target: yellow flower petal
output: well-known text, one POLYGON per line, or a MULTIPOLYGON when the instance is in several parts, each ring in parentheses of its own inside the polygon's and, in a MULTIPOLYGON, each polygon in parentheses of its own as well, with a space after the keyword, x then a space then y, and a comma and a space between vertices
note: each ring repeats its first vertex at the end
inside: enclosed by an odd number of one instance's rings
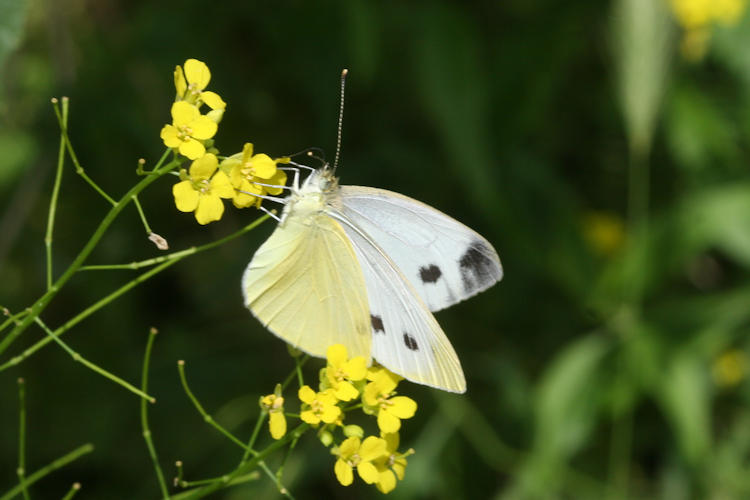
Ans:
POLYGON ((335 395, 338 400, 343 401, 349 401, 357 397, 359 393, 355 387, 351 383, 344 381, 338 382, 337 387, 335 390, 335 395))
POLYGON ((399 445, 400 437, 398 433, 385 433, 380 436, 386 441, 386 448, 389 452, 394 453, 397 451, 399 445))
POLYGON ((220 198, 212 194, 213 195, 208 195, 200 196, 198 203, 198 206, 195 212, 195 218, 199 224, 204 225, 213 221, 219 220, 223 214, 224 210, 224 206, 220 198))
POLYGON ((392 466, 392 468, 399 480, 403 480, 405 473, 405 469, 407 465, 407 460, 402 458, 403 459, 397 459, 392 466))
POLYGON ((298 394, 299 399, 305 403, 311 404, 315 397, 315 393, 309 386, 305 385, 299 389, 298 394))
POLYGON ((381 409, 378 413, 377 420, 378 426, 381 431, 385 433, 389 433, 396 432, 400 429, 401 425, 400 419, 385 410, 381 409))
POLYGON ((185 101, 179 101, 172 104, 171 113, 173 120, 173 124, 178 127, 189 125, 193 121, 200 116, 199 110, 193 105, 185 101))
POLYGON ((210 72, 206 64, 195 59, 187 59, 184 64, 185 76, 189 83, 195 86, 195 90, 200 91, 204 89, 208 84, 211 77, 210 72))
POLYGON ((216 123, 206 116, 201 115, 195 118, 190 124, 192 130, 191 135, 194 138, 202 140, 209 139, 215 135, 218 127, 216 123))
POLYGON ((326 423, 334 423, 341 415, 341 410, 338 406, 334 406, 326 405, 320 416, 321 420, 326 423))
POLYGON ((378 405, 378 399, 380 392, 377 384, 370 382, 372 383, 367 384, 363 392, 363 401, 365 405, 374 407, 378 405))
POLYGON ((175 148, 181 145, 182 141, 178 136, 179 132, 177 128, 172 125, 165 125, 160 132, 160 135, 166 147, 175 148))
POLYGON ((286 420, 284 414, 278 411, 270 412, 269 423, 270 430, 271 436, 275 439, 279 439, 285 435, 287 429, 287 425, 286 420))
POLYGON ((303 411, 300 415, 300 418, 305 422, 309 424, 314 425, 318 424, 320 422, 320 418, 311 410, 305 410, 307 411, 303 411))
POLYGON ((223 100, 216 92, 206 91, 202 92, 200 96, 201 100, 213 110, 223 110, 226 108, 226 104, 223 100))
POLYGON ((389 412, 401 419, 405 419, 413 417, 417 409, 417 405, 415 401, 410 398, 403 396, 396 396, 389 400, 392 405, 389 409, 389 412))
POLYGON ((177 65, 174 72, 174 80, 176 91, 176 93, 179 98, 183 98, 187 89, 187 85, 182 68, 181 66, 177 65))
POLYGON ((360 439, 356 437, 350 437, 343 441, 339 448, 339 452, 340 456, 346 457, 350 457, 355 454, 359 450, 360 446, 360 439))
MULTIPOLYGON (((268 184, 283 186, 286 185, 287 180, 287 176, 285 171, 281 170, 277 170, 275 174, 268 180, 268 184)), ((269 194, 274 195, 278 195, 283 192, 283 188, 267 187, 266 189, 269 194)))
POLYGON ((347 359, 348 355, 347 350, 345 346, 341 344, 335 344, 328 347, 326 355, 329 365, 335 368, 339 368, 347 359))
POLYGON ((357 381, 362 380, 366 377, 367 371, 367 362, 363 356, 358 356, 346 362, 343 369, 349 379, 353 381, 357 381))
POLYGON ((243 147, 243 150, 241 154, 241 161, 243 164, 246 163, 251 160, 251 159, 253 155, 253 150, 254 148, 252 143, 245 143, 243 147))
POLYGON ((380 476, 376 467, 372 463, 368 462, 360 462, 357 467, 357 471, 359 475, 365 482, 369 484, 373 484, 378 481, 380 476))
POLYGON ((204 155, 205 151, 204 145, 200 142, 192 138, 188 138, 188 139, 180 143, 178 148, 180 153, 181 154, 192 160, 197 159, 204 155))
POLYGON ((252 157, 252 166, 255 176, 264 179, 269 179, 276 173, 276 164, 267 154, 259 154, 252 157))
POLYGON ((368 436, 362 443, 359 449, 358 454, 362 461, 370 461, 380 457, 386 453, 386 443, 383 439, 373 436, 368 436))
POLYGON ((198 207, 199 193, 193 189, 192 183, 187 180, 174 185, 172 189, 177 209, 183 212, 192 212, 198 207))
POLYGON ((395 489, 397 483, 396 478, 394 474, 391 470, 387 469, 380 472, 378 480, 377 485, 378 490, 385 494, 386 494, 395 489))
POLYGON ((342 459, 338 459, 335 464, 334 469, 337 480, 344 486, 352 485, 353 479, 353 472, 351 467, 342 459))
POLYGON ((208 179, 211 177, 218 167, 218 159, 213 153, 207 153, 206 154, 195 160, 191 164, 189 171, 191 177, 194 181, 198 181, 208 179))
POLYGON ((222 171, 218 171, 213 177, 210 184, 211 186, 211 192, 222 198, 233 198, 235 194, 235 191, 231 184, 228 176, 222 171))

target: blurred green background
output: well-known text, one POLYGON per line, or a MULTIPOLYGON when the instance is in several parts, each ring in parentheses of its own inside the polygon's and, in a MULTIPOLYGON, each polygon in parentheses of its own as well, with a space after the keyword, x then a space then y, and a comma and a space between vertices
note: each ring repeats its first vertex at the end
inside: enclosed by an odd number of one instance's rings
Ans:
MULTIPOLYGON (((70 96, 70 136, 86 172, 116 198, 136 182, 136 160, 142 156, 152 165, 164 149, 158 136, 174 96, 172 70, 190 56, 206 62, 212 70, 212 86, 229 104, 215 141, 222 153, 237 153, 245 141, 276 157, 318 145, 333 158, 340 69, 349 68, 341 182, 392 189, 431 204, 484 234, 498 249, 507 275, 497 287, 436 315, 463 362, 469 391, 461 397, 405 383, 400 390, 420 403, 417 416, 402 427, 402 446, 417 450, 392 498, 750 498, 750 383, 747 378, 750 317, 750 57, 750 18, 743 0, 432 1, 233 2, 85 0, 0 0, 0 304, 18 312, 44 292, 44 233, 60 134, 49 98, 70 96)), ((268 223, 243 237, 174 266, 75 327, 64 339, 84 356, 137 384, 149 327, 159 328, 152 361, 151 390, 159 402, 150 408, 152 433, 168 478, 174 475, 174 460, 183 460, 187 480, 221 475, 235 466, 242 452, 202 421, 180 387, 175 361, 184 358, 193 391, 218 421, 242 437, 250 435, 259 398, 294 368, 284 345, 255 321, 241 303, 240 276, 253 253, 274 227, 268 223)), ((20 365, 0 373, 0 495, 17 483, 18 376, 27 379, 29 472, 84 443, 93 442, 96 450, 31 487, 32 498, 61 498, 75 480, 84 486, 77 498, 108 499, 158 498, 159 490, 140 431, 138 398, 72 361, 59 347, 51 344, 20 365)), ((170 183, 164 178, 140 197, 153 229, 177 249, 210 242, 249 223, 259 212, 229 208, 222 221, 204 227, 174 208, 170 183)), ((54 240, 56 271, 70 263, 109 207, 77 177, 67 161, 54 240)), ((303 438, 286 465, 285 483, 297 498, 379 498, 380 493, 358 480, 346 489, 335 482, 332 458, 311 433, 303 438)), ((42 316, 54 328, 134 276, 130 271, 78 273, 42 316)), ((132 205, 121 215, 88 262, 124 263, 156 256, 132 205)), ((275 487, 265 478, 215 494, 216 499, 275 498, 275 487)), ((1 359, 2 363, 44 335, 32 327, 1 359)), ((313 381, 320 363, 315 360, 306 372, 313 381)))

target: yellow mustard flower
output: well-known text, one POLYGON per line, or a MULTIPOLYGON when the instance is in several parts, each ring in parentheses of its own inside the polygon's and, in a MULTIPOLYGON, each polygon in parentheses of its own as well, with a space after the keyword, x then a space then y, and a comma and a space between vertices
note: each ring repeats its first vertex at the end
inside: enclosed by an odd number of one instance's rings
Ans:
POLYGON ((278 440, 286 434, 287 426, 283 408, 284 400, 282 396, 275 394, 265 395, 261 400, 261 405, 269 414, 269 427, 270 433, 273 438, 278 440))
POLYGON ((383 455, 386 450, 386 443, 383 439, 373 436, 369 436, 363 441, 356 437, 351 437, 343 441, 337 450, 338 458, 334 467, 335 476, 341 484, 345 486, 352 484, 353 480, 353 469, 356 467, 358 474, 366 483, 371 484, 376 483, 379 479, 380 475, 372 461, 383 455))
POLYGON ((403 480, 407 463, 406 456, 413 454, 415 450, 411 449, 402 454, 398 454, 399 440, 399 433, 384 433, 380 435, 384 440, 386 444, 386 449, 384 453, 373 462, 379 472, 379 477, 376 486, 379 491, 386 494, 396 488, 397 480, 403 480))
POLYGON ((336 398, 342 401, 349 401, 359 396, 359 390, 354 386, 353 382, 358 382, 365 379, 367 372, 367 362, 364 357, 358 356, 349 360, 347 350, 345 346, 341 344, 337 344, 330 346, 327 350, 327 366, 325 370, 327 382, 327 386, 332 389, 336 398))
POLYGON ((201 141, 212 138, 217 130, 217 124, 209 118, 201 114, 197 107, 185 101, 179 101, 172 104, 171 112, 173 123, 162 128, 160 136, 167 147, 178 149, 181 154, 192 160, 200 158, 205 152, 205 146, 201 141))
POLYGON ((744 351, 737 349, 731 349, 720 355, 713 363, 713 374, 716 384, 723 387, 731 387, 737 385, 745 376, 748 370, 748 358, 744 351))
POLYGON ((341 415, 341 409, 336 405, 337 400, 331 391, 316 392, 306 385, 299 389, 298 394, 299 399, 309 407, 300 413, 300 418, 305 422, 312 425, 322 422, 329 424, 336 422, 341 415))
POLYGON ((195 217, 199 224, 205 225, 210 222, 220 219, 224 211, 224 207, 221 198, 230 198, 234 195, 234 191, 226 174, 218 169, 218 161, 215 155, 208 153, 198 159, 194 160, 191 164, 188 176, 183 170, 182 175, 188 177, 172 187, 177 209, 183 212, 195 212, 195 217))
POLYGON ((702 58, 708 48, 711 32, 711 26, 715 22, 725 25, 735 24, 739 21, 747 6, 747 0, 670 0, 670 5, 677 21, 684 28, 684 35, 681 44, 682 53, 686 58, 694 61, 702 58))
POLYGON ((254 148, 252 143, 245 143, 242 152, 229 157, 222 162, 222 168, 228 170, 232 184, 237 191, 232 201, 237 208, 245 208, 253 205, 259 206, 262 201, 260 195, 269 194, 276 195, 282 192, 284 188, 278 188, 260 185, 261 184, 282 186, 286 184, 287 179, 285 171, 277 169, 277 163, 289 162, 288 158, 273 159, 265 154, 254 154, 254 148))
POLYGON ((198 108, 203 102, 213 110, 225 110, 226 104, 219 95, 211 91, 204 91, 210 81, 211 76, 210 71, 207 65, 201 61, 192 58, 185 61, 184 68, 178 65, 175 69, 174 76, 174 81, 178 100, 185 100, 198 106, 198 108))
POLYGON ((397 432, 400 428, 402 419, 407 419, 413 417, 417 408, 416 402, 410 398, 403 396, 394 396, 393 392, 401 378, 387 370, 383 369, 375 375, 373 381, 367 384, 363 392, 362 398, 364 405, 364 412, 377 415, 377 422, 381 431, 385 433, 397 432))

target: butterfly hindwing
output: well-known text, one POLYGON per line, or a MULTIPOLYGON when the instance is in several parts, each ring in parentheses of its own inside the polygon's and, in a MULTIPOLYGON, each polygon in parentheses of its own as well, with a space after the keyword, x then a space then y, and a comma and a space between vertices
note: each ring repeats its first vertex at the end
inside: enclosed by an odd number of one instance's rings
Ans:
POLYGON ((243 275, 242 286, 245 303, 256 317, 275 334, 287 342, 314 356, 325 357, 327 346, 339 343, 346 346, 351 356, 363 355, 369 360, 371 342, 370 319, 364 276, 351 243, 338 222, 322 213, 298 215, 291 213, 257 251, 243 275))
POLYGON ((489 242, 477 233, 459 222, 427 205, 411 198, 386 190, 356 186, 341 186, 339 199, 342 213, 365 232, 395 264, 412 284, 431 311, 438 311, 472 296, 488 288, 501 279, 503 272, 498 255, 489 242))
POLYGON ((466 384, 458 357, 439 325, 414 288, 389 257, 370 236, 340 212, 333 210, 332 215, 340 220, 343 228, 353 245, 365 279, 370 308, 369 317, 372 330, 372 356, 383 366, 411 381, 453 392, 465 392, 466 384))

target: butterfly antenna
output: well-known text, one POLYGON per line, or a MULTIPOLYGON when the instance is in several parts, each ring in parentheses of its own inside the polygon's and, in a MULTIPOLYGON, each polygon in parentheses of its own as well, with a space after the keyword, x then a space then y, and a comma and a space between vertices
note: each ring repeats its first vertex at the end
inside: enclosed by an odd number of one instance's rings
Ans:
POLYGON ((342 136, 342 129, 344 106, 345 85, 346 77, 348 73, 348 69, 344 69, 341 74, 340 104, 337 132, 337 143, 333 169, 334 174, 337 167, 340 155, 341 144, 342 136))

